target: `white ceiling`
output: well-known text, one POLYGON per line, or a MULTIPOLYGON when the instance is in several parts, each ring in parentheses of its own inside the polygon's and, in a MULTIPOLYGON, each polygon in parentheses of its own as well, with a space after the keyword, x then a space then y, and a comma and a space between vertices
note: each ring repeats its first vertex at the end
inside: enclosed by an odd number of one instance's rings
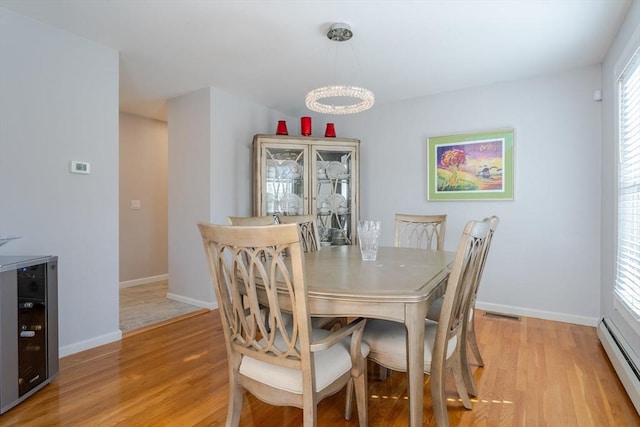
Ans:
POLYGON ((219 0, 0 0, 0 6, 111 47, 120 51, 120 106, 122 111, 165 120, 165 100, 201 88, 213 86, 294 116, 308 114, 304 102, 305 94, 312 88, 334 82, 331 78, 370 88, 375 94, 377 103, 388 103, 431 94, 539 75, 601 62, 632 0, 531 0, 323 1, 286 0, 223 1, 219 0), (329 25, 336 22, 347 22, 354 32, 353 40, 342 43, 332 42, 325 36, 329 25))

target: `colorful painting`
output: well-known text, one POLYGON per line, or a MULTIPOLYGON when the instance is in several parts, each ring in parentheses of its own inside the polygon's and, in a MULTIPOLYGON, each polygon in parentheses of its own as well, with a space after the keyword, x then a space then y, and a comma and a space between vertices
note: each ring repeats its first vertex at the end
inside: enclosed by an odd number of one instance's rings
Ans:
POLYGON ((513 129, 468 134, 434 137, 428 138, 428 194, 430 200, 490 200, 494 199, 513 200, 513 129))

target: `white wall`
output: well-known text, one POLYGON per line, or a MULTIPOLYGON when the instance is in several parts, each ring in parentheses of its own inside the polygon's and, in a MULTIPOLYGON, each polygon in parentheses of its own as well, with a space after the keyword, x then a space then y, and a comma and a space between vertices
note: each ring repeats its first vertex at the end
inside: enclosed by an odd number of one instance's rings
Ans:
POLYGON ((478 296, 478 307, 509 313, 594 325, 599 315, 600 261, 600 103, 592 101, 593 91, 600 88, 600 66, 593 66, 553 75, 443 94, 390 105, 379 105, 361 115, 336 119, 336 127, 341 135, 361 138, 361 216, 383 221, 382 244, 393 244, 393 213, 447 213, 448 219, 445 248, 454 250, 465 222, 494 214, 501 217, 478 296), (427 200, 426 173, 427 137, 504 128, 515 129, 515 201, 431 202, 427 200))
POLYGON ((207 265, 204 258, 202 245, 196 225, 198 221, 206 221, 210 218, 211 180, 211 118, 209 89, 207 88, 172 99, 168 103, 169 170, 168 177, 169 223, 168 229, 169 247, 168 267, 169 281, 169 294, 171 298, 199 306, 213 308, 215 300, 212 286, 203 286, 210 280, 207 265))
POLYGON ((615 276, 616 215, 617 191, 616 183, 617 167, 616 161, 617 145, 615 106, 615 83, 617 76, 615 70, 628 54, 627 49, 640 45, 640 2, 634 1, 616 38, 608 52, 602 67, 602 85, 603 103, 602 126, 602 205, 602 248, 601 252, 602 266, 601 312, 604 317, 610 317, 628 340, 631 348, 640 349, 640 335, 634 331, 613 307, 613 291, 615 276))
POLYGON ((212 154, 211 163, 212 167, 211 222, 226 224, 228 216, 247 216, 252 215, 252 142, 254 134, 263 133, 275 133, 276 125, 278 120, 288 120, 290 135, 295 128, 294 124, 296 119, 214 88, 211 89, 212 130, 212 154))
POLYGON ((119 135, 119 198, 120 202, 119 213, 119 257, 120 269, 119 278, 121 287, 152 282, 166 278, 168 270, 168 199, 167 190, 168 144, 167 126, 166 122, 141 117, 121 112, 119 135), (132 209, 131 204, 132 200, 140 200, 141 209, 132 209))
POLYGON ((19 234, 23 238, 0 248, 0 255, 37 255, 52 254, 59 256, 59 321, 60 355, 64 355, 119 339, 118 308, 118 52, 87 40, 42 24, 0 7, 0 146, 0 234, 19 234), (91 175, 69 174, 70 160, 88 161, 91 165, 91 175))
POLYGON ((196 226, 198 221, 225 224, 227 216, 251 215, 251 143, 254 134, 268 132, 281 117, 280 113, 213 88, 207 88, 172 99, 168 105, 169 159, 169 298, 212 309, 217 306, 209 275, 201 239, 196 226))

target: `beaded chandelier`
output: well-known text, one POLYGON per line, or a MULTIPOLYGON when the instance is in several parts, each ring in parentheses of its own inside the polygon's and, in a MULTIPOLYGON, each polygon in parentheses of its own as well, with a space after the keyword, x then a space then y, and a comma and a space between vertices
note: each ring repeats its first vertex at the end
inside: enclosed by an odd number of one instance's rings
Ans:
MULTIPOLYGON (((374 95, 370 90, 360 87, 348 85, 341 85, 335 84, 321 87, 310 91, 306 96, 306 105, 310 110, 326 114, 352 114, 364 111, 372 107, 375 101, 374 95), (330 102, 331 98, 337 102, 330 102)), ((328 38, 333 41, 340 42, 350 40, 353 34, 348 24, 340 23, 336 23, 331 26, 327 34, 328 38)))

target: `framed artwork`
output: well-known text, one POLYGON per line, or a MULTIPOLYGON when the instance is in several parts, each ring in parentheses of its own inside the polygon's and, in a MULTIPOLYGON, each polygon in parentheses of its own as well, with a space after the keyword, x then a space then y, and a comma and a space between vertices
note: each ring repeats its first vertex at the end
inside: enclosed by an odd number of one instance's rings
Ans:
POLYGON ((428 200, 513 200, 514 192, 514 169, 513 165, 514 133, 513 129, 499 130, 428 138, 427 161, 428 200))

